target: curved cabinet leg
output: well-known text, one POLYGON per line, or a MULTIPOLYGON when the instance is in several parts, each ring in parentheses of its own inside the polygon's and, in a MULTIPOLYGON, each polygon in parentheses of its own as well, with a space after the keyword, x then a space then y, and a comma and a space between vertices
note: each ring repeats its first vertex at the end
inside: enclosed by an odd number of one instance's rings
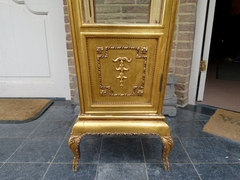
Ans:
POLYGON ((173 144, 173 140, 171 136, 161 136, 160 138, 162 142, 162 159, 164 166, 164 170, 168 171, 170 167, 169 166, 168 156, 173 147, 174 143, 173 144))
POLYGON ((69 139, 68 144, 69 148, 71 149, 74 156, 72 164, 72 169, 73 171, 77 171, 79 161, 80 157, 80 146, 79 148, 80 141, 82 137, 83 136, 79 136, 71 135, 69 139))

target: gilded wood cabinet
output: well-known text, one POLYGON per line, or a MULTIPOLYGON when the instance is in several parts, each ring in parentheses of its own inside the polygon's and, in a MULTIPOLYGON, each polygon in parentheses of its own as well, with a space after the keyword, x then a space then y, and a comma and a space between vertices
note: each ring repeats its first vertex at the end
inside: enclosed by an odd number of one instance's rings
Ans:
POLYGON ((168 68, 177 3, 177 0, 155 0, 137 1, 105 0, 101 1, 95 0, 68 0, 68 5, 74 49, 75 62, 78 84, 81 111, 73 128, 69 141, 69 146, 72 151, 74 156, 73 165, 73 170, 77 170, 78 163, 80 156, 79 144, 82 137, 87 134, 128 134, 132 135, 147 134, 157 134, 163 143, 163 149, 162 154, 165 170, 169 170, 168 155, 173 146, 173 142, 170 134, 170 130, 165 121, 165 117, 161 114, 163 105, 164 95, 168 73, 168 68))

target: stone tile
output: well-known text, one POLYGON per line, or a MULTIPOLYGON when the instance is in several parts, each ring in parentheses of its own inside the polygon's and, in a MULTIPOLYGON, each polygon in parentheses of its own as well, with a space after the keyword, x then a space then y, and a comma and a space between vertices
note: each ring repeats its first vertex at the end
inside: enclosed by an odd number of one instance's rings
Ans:
POLYGON ((11 180, 15 179, 22 180, 32 179, 37 180, 41 180, 49 165, 50 164, 38 163, 5 163, 1 169, 0 167, 0 174, 1 180, 11 180))
POLYGON ((192 162, 197 163, 211 163, 209 162, 216 163, 220 163, 233 162, 237 162, 237 158, 230 154, 215 138, 211 138, 207 137, 209 138, 181 138, 183 145, 186 149, 186 150, 192 161, 192 162))
MULTIPOLYGON (((158 138, 142 138, 144 153, 146 162, 149 163, 161 163, 162 161, 162 144, 158 138)), ((169 162, 172 163, 190 163, 190 161, 185 151, 177 138, 174 138, 174 146, 169 155, 169 162)))
POLYGON ((32 139, 27 139, 22 145, 12 156, 8 161, 9 162, 51 162, 55 155, 62 141, 62 139, 60 138, 30 138, 32 139))
POLYGON ((184 121, 182 122, 178 121, 174 123, 173 124, 171 127, 173 132, 174 131, 178 137, 212 137, 212 135, 204 132, 202 130, 204 126, 202 122, 203 121, 184 121))
POLYGON ((51 164, 51 165, 44 179, 45 180, 66 180, 75 179, 90 180, 94 180, 96 175, 96 173, 97 165, 91 164, 80 164, 77 172, 73 172, 72 169, 72 165, 70 164, 51 164))
POLYGON ((103 138, 101 153, 100 158, 100 162, 103 163, 120 163, 129 162, 134 163, 139 162, 137 163, 144 162, 144 161, 141 143, 140 138, 103 138))
POLYGON ((58 106, 71 106, 72 104, 71 100, 55 100, 52 106, 55 106, 53 107, 58 106))
POLYGON ((195 180, 200 179, 197 173, 194 168, 191 164, 170 164, 170 171, 164 171, 163 166, 162 164, 147 164, 147 167, 149 180, 157 180, 161 179, 168 180, 195 180))
POLYGON ((16 150, 23 142, 26 139, 24 138, 0 138, 0 162, 5 162, 16 150))
POLYGON ((6 124, 0 131, 0 137, 28 137, 39 125, 42 121, 37 120, 26 123, 12 124, 6 124))
POLYGON ((183 108, 180 109, 190 110, 188 111, 190 111, 199 113, 211 116, 214 114, 217 109, 217 108, 210 106, 199 104, 197 105, 188 105, 183 108))
POLYGON ((176 127, 176 121, 173 119, 169 117, 167 117, 166 120, 167 123, 170 128, 170 133, 173 138, 177 138, 178 137, 175 131, 176 127))
POLYGON ((175 121, 189 121, 198 120, 196 117, 194 112, 186 110, 179 108, 177 110, 177 116, 175 117, 173 117, 175 121))
POLYGON ((238 163, 238 165, 220 164, 195 164, 195 166, 197 170, 200 175, 200 177, 204 180, 210 179, 227 180, 233 180, 240 179, 239 172, 240 165, 238 163))
POLYGON ((146 169, 144 164, 100 164, 98 168, 98 171, 96 180, 147 180, 146 169))
POLYGON ((65 137, 65 136, 72 124, 72 122, 66 121, 45 121, 41 123, 37 128, 31 135, 30 137, 32 138, 33 137, 65 137))
POLYGON ((223 138, 219 137, 217 138, 219 142, 220 141, 223 146, 233 155, 239 159, 239 163, 240 161, 240 142, 237 142, 223 138))
POLYGON ((203 121, 208 121, 209 120, 211 116, 202 114, 200 113, 195 113, 195 117, 196 116, 198 120, 203 121))
MULTIPOLYGON (((99 155, 101 142, 101 138, 97 137, 86 137, 81 140, 80 147, 80 163, 98 163, 99 159, 99 155)), ((65 139, 55 159, 54 158, 54 162, 64 162, 71 163, 73 159, 73 155, 72 152, 68 146, 68 139, 65 139)))
POLYGON ((235 175, 236 174, 238 177, 239 180, 240 178, 240 173, 239 168, 240 170, 240 164, 239 163, 237 164, 229 164, 229 165, 235 175))
POLYGON ((67 105, 69 106, 55 106, 53 111, 46 117, 45 121, 63 121, 61 120, 67 121, 71 121, 77 116, 74 113, 74 109, 72 105, 67 105))

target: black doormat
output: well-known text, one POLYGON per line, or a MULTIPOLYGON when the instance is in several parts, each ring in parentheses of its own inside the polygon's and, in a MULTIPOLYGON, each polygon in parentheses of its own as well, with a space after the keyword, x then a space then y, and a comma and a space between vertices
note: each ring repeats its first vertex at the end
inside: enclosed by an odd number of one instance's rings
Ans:
POLYGON ((223 63, 225 64, 218 64, 217 69, 217 71, 216 78, 222 80, 236 81, 240 81, 240 64, 234 63, 225 63, 227 64, 223 63))

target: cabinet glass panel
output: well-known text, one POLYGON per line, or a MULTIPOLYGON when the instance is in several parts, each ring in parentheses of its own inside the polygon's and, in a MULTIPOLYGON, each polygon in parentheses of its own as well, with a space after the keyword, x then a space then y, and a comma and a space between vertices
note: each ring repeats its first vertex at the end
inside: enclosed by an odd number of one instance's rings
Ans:
POLYGON ((161 24, 163 17, 162 17, 166 0, 81 0, 82 5, 83 19, 85 23, 90 24, 161 24))

